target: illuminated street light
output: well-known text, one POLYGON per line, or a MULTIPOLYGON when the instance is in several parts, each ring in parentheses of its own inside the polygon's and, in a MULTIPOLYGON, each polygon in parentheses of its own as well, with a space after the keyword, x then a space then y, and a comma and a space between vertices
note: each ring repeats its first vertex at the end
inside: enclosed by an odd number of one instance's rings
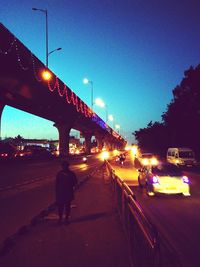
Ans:
POLYGON ((83 81, 84 84, 91 84, 91 108, 93 111, 93 106, 94 102, 93 97, 93 81, 89 80, 86 78, 84 78, 83 81))
POLYGON ((108 118, 111 122, 112 121, 114 120, 113 115, 109 115, 108 118))
POLYGON ((108 117, 109 121, 113 122, 112 123, 112 127, 114 128, 114 119, 113 115, 110 114, 108 117))
POLYGON ((101 98, 96 98, 95 100, 95 104, 100 107, 103 108, 105 107, 105 104, 101 98))
POLYGON ((100 107, 103 108, 105 108, 106 114, 106 123, 108 123, 108 107, 107 106, 101 98, 97 98, 95 101, 95 104, 100 107))
POLYGON ((83 81, 84 84, 88 84, 89 82, 90 81, 86 78, 84 78, 83 81))

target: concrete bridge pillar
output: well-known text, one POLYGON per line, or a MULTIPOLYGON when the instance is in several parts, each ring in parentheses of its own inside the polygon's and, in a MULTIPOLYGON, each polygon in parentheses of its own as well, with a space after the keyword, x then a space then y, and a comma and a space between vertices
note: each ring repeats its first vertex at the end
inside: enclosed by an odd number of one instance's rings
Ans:
POLYGON ((85 139, 85 152, 88 154, 92 153, 91 152, 91 140, 92 134, 90 133, 83 133, 83 135, 85 139))
POLYGON ((5 105, 3 101, 2 102, 0 98, 0 141, 2 138, 1 134, 2 136, 1 127, 1 119, 3 110, 5 106, 5 105))
POLYGON ((106 144, 107 150, 111 151, 112 150, 112 146, 110 142, 107 142, 107 146, 106 144))
POLYGON ((110 136, 105 136, 104 141, 104 145, 107 151, 108 149, 108 151, 112 150, 112 138, 108 137, 110 136))
POLYGON ((97 146, 99 150, 102 150, 104 144, 104 140, 103 135, 95 135, 95 137, 97 141, 97 146))
POLYGON ((113 141, 111 144, 111 150, 114 150, 116 147, 115 143, 113 141))
POLYGON ((62 157, 67 157, 69 154, 69 148, 70 132, 71 128, 70 126, 63 123, 55 123, 54 126, 58 129, 59 135, 59 156, 62 157))

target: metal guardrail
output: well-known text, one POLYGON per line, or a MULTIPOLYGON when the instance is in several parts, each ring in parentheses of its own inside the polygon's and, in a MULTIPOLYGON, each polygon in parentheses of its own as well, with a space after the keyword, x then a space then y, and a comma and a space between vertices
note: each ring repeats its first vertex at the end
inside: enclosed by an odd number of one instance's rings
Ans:
POLYGON ((109 162, 104 162, 106 163, 106 167, 110 175, 111 179, 112 188, 114 192, 115 200, 122 222, 128 241, 131 259, 133 267, 175 267, 182 266, 175 251, 171 248, 167 241, 163 240, 154 225, 152 225, 143 212, 138 202, 137 202, 134 194, 130 187, 118 177, 109 162))

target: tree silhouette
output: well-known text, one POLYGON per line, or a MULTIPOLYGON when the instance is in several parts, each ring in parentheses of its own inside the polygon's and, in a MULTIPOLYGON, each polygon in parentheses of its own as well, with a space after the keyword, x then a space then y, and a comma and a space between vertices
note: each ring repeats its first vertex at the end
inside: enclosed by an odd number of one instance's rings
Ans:
POLYGON ((22 145, 24 138, 20 135, 18 135, 14 138, 13 143, 18 146, 22 145))
POLYGON ((152 123, 152 120, 147 126, 147 127, 134 132, 135 138, 138 142, 138 145, 144 150, 149 150, 158 152, 162 154, 166 153, 167 147, 171 147, 186 146, 193 148, 198 155, 200 152, 200 64, 195 68, 191 67, 184 72, 184 77, 179 85, 176 86, 173 90, 173 98, 167 106, 166 111, 162 115, 162 123, 158 122, 152 123))

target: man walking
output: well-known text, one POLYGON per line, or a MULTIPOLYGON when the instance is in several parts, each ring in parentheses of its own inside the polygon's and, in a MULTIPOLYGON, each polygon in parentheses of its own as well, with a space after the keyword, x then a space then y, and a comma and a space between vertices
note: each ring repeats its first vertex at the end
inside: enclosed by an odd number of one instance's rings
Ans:
POLYGON ((74 196, 74 189, 77 183, 77 179, 75 173, 70 170, 69 168, 69 164, 67 161, 63 161, 61 165, 62 165, 62 170, 57 173, 56 180, 55 190, 56 192, 56 203, 58 207, 59 224, 60 223, 62 223, 63 215, 64 212, 65 214, 65 222, 68 223, 68 219, 70 214, 71 206, 71 201, 73 200, 74 196))

